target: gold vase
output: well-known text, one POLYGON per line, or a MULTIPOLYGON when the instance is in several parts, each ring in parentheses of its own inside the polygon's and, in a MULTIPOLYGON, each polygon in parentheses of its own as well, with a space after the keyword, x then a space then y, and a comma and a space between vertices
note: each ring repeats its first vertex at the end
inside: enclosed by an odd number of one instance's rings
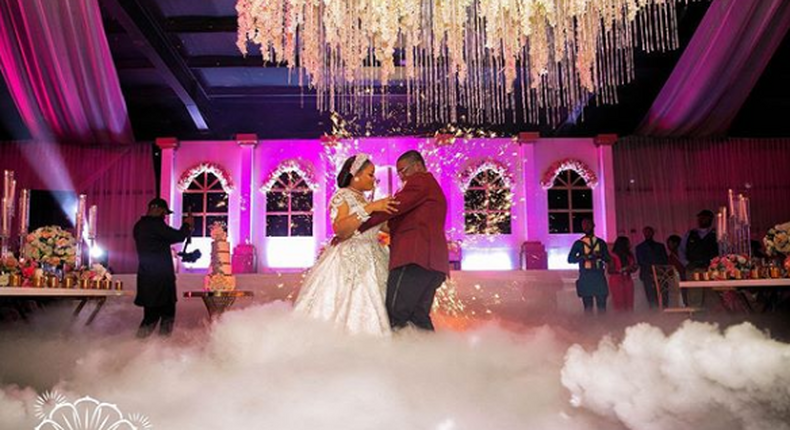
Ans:
POLYGON ((75 280, 72 276, 68 276, 64 278, 63 283, 63 288, 72 289, 74 288, 75 284, 75 280))
POLYGON ((81 289, 88 289, 89 287, 89 281, 88 279, 80 278, 78 282, 78 287, 81 289))
POLYGON ((122 291, 123 289, 123 285, 122 281, 115 281, 114 284, 114 289, 118 291, 122 291))
POLYGON ((20 287, 22 283, 22 279, 20 275, 18 274, 11 274, 9 277, 9 287, 20 287))
POLYGON ((99 288, 103 290, 107 290, 111 289, 111 286, 112 284, 110 280, 102 280, 100 281, 99 282, 99 288))
POLYGON ((54 276, 51 276, 46 278, 46 287, 49 288, 56 288, 59 286, 59 282, 58 278, 54 276))

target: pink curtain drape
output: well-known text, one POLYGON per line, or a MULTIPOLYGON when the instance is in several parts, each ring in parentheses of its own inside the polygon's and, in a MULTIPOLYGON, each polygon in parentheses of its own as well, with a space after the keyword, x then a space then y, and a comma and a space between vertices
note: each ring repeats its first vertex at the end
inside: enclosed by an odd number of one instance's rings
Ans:
POLYGON ((752 201, 753 239, 761 239, 769 227, 790 220, 790 177, 787 166, 790 139, 661 139, 631 137, 620 140, 614 147, 614 159, 618 233, 641 241, 641 229, 647 225, 655 227, 657 236, 663 242, 669 234, 682 234, 696 225, 696 213, 703 209, 717 210, 726 205, 728 189, 748 195, 752 201))
POLYGON ((651 107, 636 134, 660 137, 683 137, 724 136, 732 122, 790 27, 790 0, 714 0, 669 78, 651 107))
MULTIPOLYGON (((81 145, 62 145, 46 143, 12 142, 0 142, 0 170, 9 169, 15 171, 18 190, 25 188, 33 189, 73 191, 87 195, 89 205, 96 204, 98 208, 97 223, 98 244, 109 252, 109 264, 116 273, 132 273, 136 271, 137 260, 132 235, 132 228, 137 219, 145 212, 148 201, 155 196, 155 177, 152 158, 152 148, 150 143, 119 146, 90 147, 81 145)), ((14 219, 13 234, 16 235, 18 220, 14 219)))
POLYGON ((76 143, 134 143, 125 103, 107 41, 97 0, 0 0, 0 69, 16 105, 34 140, 76 143))

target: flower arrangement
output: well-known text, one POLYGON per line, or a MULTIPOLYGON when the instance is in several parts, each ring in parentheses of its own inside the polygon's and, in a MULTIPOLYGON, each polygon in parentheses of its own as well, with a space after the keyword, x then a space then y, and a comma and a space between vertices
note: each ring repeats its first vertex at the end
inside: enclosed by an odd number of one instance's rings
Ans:
POLYGON ((84 268, 80 271, 78 275, 79 279, 84 279, 90 281, 112 281, 112 274, 102 265, 98 263, 95 263, 89 267, 91 268, 84 268))
POLYGON ((291 159, 283 162, 274 170, 269 174, 269 178, 267 181, 259 190, 264 193, 270 192, 278 184, 280 177, 283 173, 295 172, 304 181, 308 188, 314 191, 318 189, 318 184, 314 179, 314 177, 310 168, 303 165, 300 161, 291 159))
POLYGON ((598 179, 595 173, 591 170, 587 164, 577 159, 568 158, 554 162, 544 173, 540 182, 542 189, 548 189, 552 187, 557 176, 562 172, 566 170, 573 170, 581 176, 591 188, 595 188, 598 183, 598 179))
POLYGON ((785 222, 787 223, 777 225, 770 229, 768 231, 763 240, 767 255, 772 256, 781 254, 784 255, 790 255, 790 222, 785 222))
POLYGON ((739 278, 741 273, 749 271, 751 269, 752 265, 751 261, 747 255, 739 254, 729 254, 722 256, 713 258, 709 266, 709 271, 711 271, 718 274, 718 278, 725 279, 734 279, 739 278))
POLYGON ((485 160, 485 161, 475 164, 466 169, 459 177, 459 186, 463 192, 466 192, 469 188, 473 180, 481 173, 489 170, 492 171, 497 175, 502 178, 503 183, 502 188, 511 189, 512 183, 512 178, 507 167, 497 161, 491 160, 485 160))
POLYGON ((222 188, 225 193, 230 194, 234 191, 234 186, 231 175, 220 165, 212 162, 202 162, 186 170, 181 176, 178 182, 178 188, 182 191, 186 190, 190 185, 194 179, 204 172, 208 172, 214 175, 218 178, 222 188))
POLYGON ((225 227, 223 223, 219 221, 215 221, 210 227, 210 236, 213 241, 227 241, 227 233, 225 227))
POLYGON ((7 274, 11 274, 20 272, 20 264, 14 255, 10 253, 4 257, 0 257, 0 273, 7 274))
POLYGON ((45 226, 37 229, 26 236, 22 252, 23 259, 31 260, 41 265, 49 265, 55 267, 63 266, 67 271, 69 267, 74 267, 76 262, 76 241, 72 234, 58 226, 45 226))
POLYGON ((379 233, 378 231, 377 239, 379 244, 384 247, 388 247, 390 244, 391 239, 390 234, 382 231, 380 231, 379 233))

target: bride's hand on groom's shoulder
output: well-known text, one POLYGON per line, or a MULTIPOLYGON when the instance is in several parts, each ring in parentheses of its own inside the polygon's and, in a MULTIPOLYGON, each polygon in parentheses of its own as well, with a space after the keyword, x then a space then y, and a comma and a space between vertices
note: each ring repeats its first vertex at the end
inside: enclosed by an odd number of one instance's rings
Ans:
POLYGON ((392 197, 390 196, 372 202, 370 208, 370 212, 384 212, 390 214, 398 212, 397 206, 399 205, 399 202, 392 197))

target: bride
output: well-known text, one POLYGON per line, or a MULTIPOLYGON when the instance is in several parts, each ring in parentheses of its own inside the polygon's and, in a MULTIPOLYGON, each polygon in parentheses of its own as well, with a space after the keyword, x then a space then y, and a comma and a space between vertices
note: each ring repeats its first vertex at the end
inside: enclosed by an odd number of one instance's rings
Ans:
POLYGON ((360 333, 383 336, 389 335, 391 330, 385 304, 389 251, 378 243, 378 236, 381 226, 359 233, 356 229, 369 218, 372 212, 396 213, 396 202, 390 197, 371 202, 367 201, 363 194, 375 187, 375 167, 367 154, 359 154, 346 160, 337 178, 338 190, 331 200, 330 218, 335 235, 343 241, 334 246, 328 246, 305 278, 294 306, 296 312, 333 323, 337 327, 351 334, 360 333))

